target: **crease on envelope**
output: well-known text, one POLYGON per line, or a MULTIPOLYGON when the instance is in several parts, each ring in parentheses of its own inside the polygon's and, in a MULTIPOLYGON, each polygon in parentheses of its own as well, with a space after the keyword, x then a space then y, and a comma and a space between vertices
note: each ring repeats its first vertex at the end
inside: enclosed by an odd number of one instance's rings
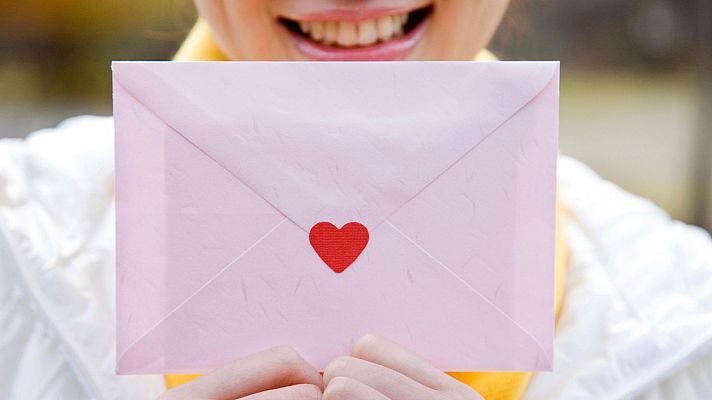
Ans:
MULTIPOLYGON (((420 245, 387 219, 383 222, 393 229, 400 235, 462 284, 484 301, 490 306, 505 317, 514 324, 516 328, 523 332, 540 349, 541 353, 550 365, 551 360, 544 348, 536 338, 525 328, 509 315, 457 274, 450 268, 420 245)), ((248 253, 264 240, 289 218, 285 216, 284 218, 250 246, 219 270, 210 278, 177 305, 168 312, 143 334, 131 343, 116 360, 120 361, 137 344, 172 315, 180 309, 189 301, 197 295, 244 256, 248 253)), ((488 138, 498 127, 491 133, 486 136, 476 145, 461 157, 463 158, 471 151, 488 138)), ((219 163, 211 158, 211 160, 224 169, 226 169, 219 163)), ((440 176, 440 175, 431 182, 435 182, 440 176)), ((452 164, 457 164, 460 158, 452 164)), ((427 186, 422 189, 419 193, 427 188, 427 186)), ((505 120, 500 126, 506 123, 505 120)), ((280 210, 275 207, 278 212, 280 210)), ((177 132, 173 129, 170 130, 177 132)))
POLYGON ((139 343, 155 329, 197 295, 206 287, 215 280, 254 248, 267 238, 280 226, 288 219, 284 218, 278 223, 232 260, 219 270, 210 278, 199 287, 192 293, 168 312, 143 334, 137 338, 134 342, 127 346, 125 350, 117 358, 117 363, 119 363, 129 351, 139 343))
POLYGON ((533 343, 537 346, 549 365, 551 364, 551 359, 539 341, 530 332, 504 311, 457 274, 453 270, 438 259, 407 235, 391 222, 386 219, 385 223, 394 230, 415 247, 441 267, 453 277, 474 293, 499 313, 504 316, 513 323, 515 327, 521 331, 534 342, 533 343))
MULTIPOLYGON (((288 219, 304 231, 304 225, 295 220, 286 213, 267 196, 252 186, 233 171, 183 134, 179 128, 159 115, 153 107, 145 102, 135 92, 137 82, 129 82, 129 87, 117 76, 114 83, 120 85, 125 92, 164 122, 168 127, 221 167, 227 171, 284 216, 282 220, 268 231, 259 239, 216 273, 203 284, 168 312, 143 334, 133 341, 131 345, 127 346, 118 358, 118 362, 148 335, 222 274, 272 233, 288 219)), ((387 213, 380 223, 386 224, 397 232, 418 249, 499 313, 503 315, 532 340, 550 364, 551 360, 544 348, 532 334, 515 320, 460 277, 452 270, 390 222, 388 218, 394 214, 406 204, 415 198, 490 136, 515 115, 533 101, 549 84, 558 74, 558 68, 556 68, 542 86, 523 104, 518 105, 511 113, 469 148, 465 149, 459 156, 448 162, 447 166, 438 173, 404 201, 401 201, 399 206, 387 213)), ((173 87, 172 92, 178 92, 181 101, 188 104, 187 109, 199 110, 209 117, 201 119, 202 124, 221 130, 227 129, 219 119, 208 110, 193 101, 174 87, 174 83, 166 80, 153 70, 147 69, 142 69, 142 73, 149 73, 156 79, 162 82, 164 86, 173 87)), ((142 63, 131 63, 135 65, 142 63)))
MULTIPOLYGON (((232 174, 266 201, 307 232, 316 220, 305 221, 304 214, 318 214, 314 211, 294 210, 295 206, 284 202, 268 190, 257 189, 262 182, 252 182, 245 169, 235 167, 234 161, 221 152, 222 148, 207 149, 213 144, 208 141, 205 148, 191 139, 183 129, 193 123, 194 118, 189 118, 178 110, 196 110, 201 117, 200 121, 201 131, 210 132, 231 131, 221 118, 193 101, 186 88, 181 85, 180 79, 169 79, 159 73, 162 67, 161 63, 116 63, 113 68, 122 68, 124 77, 117 76, 117 80, 130 95, 150 110, 169 126, 232 174), (170 94, 170 101, 166 102, 149 94, 156 91, 170 94), (151 93, 146 92, 147 87, 154 88, 151 93), (145 84, 148 77, 150 85, 145 84), (147 97, 146 102, 141 97, 147 97)), ((448 159, 444 165, 436 165, 433 174, 415 188, 400 188, 407 191, 398 199, 393 202, 391 196, 382 196, 364 206, 368 209, 388 209, 379 213, 375 221, 369 220, 371 215, 363 215, 361 209, 355 206, 350 209, 354 215, 359 215, 366 225, 375 228, 449 169, 482 141, 485 137, 481 137, 473 143, 463 143, 467 148, 458 149, 456 155, 448 159)), ((527 77, 521 80, 528 86, 521 90, 527 93, 511 107, 508 102, 492 105, 492 109, 483 114, 503 114, 501 119, 492 120, 491 116, 484 117, 490 124, 487 131, 478 133, 478 135, 488 136, 504 123, 528 104, 541 92, 556 75, 558 69, 548 65, 527 72, 527 77)), ((305 197, 311 196, 314 204, 319 204, 319 198, 306 187, 299 187, 305 197)), ((269 154, 262 155, 264 165, 269 163, 269 154)), ((284 185, 295 184, 288 179, 283 179, 280 183, 284 185)), ((255 156, 248 153, 243 153, 242 158, 255 156)), ((399 182, 388 182, 393 187, 398 186, 399 182)), ((386 188, 375 187, 384 193, 386 188)), ((239 139, 246 140, 238 135, 231 135, 239 139)), ((496 99, 487 104, 496 103, 496 99)), ((223 145, 231 142, 223 141, 223 145)), ((222 65, 214 68, 226 67, 222 65)), ((196 135, 196 139, 203 139, 196 135)))
MULTIPOLYGON (((253 192, 268 203, 275 210, 281 214, 284 218, 261 237, 241 253, 224 267, 217 272, 204 283, 172 309, 164 315, 148 329, 123 350, 121 354, 117 356, 117 366, 121 361, 137 344, 150 334, 172 315, 179 310, 191 299, 197 295, 212 282, 265 239, 288 219, 297 226, 300 226, 293 221, 277 207, 266 199, 257 191, 239 178, 223 165, 207 153, 169 124, 158 115, 155 115, 174 132, 221 168, 229 173, 253 192)), ((153 110, 131 93, 119 82, 115 80, 114 84, 120 86, 124 92, 148 111, 155 114, 153 110)))
POLYGON ((556 72, 547 82, 545 86, 534 96, 525 103, 499 124, 459 157, 451 163, 441 172, 408 199, 402 203, 399 207, 388 214, 384 221, 389 223, 388 218, 395 214, 411 201, 416 198, 430 186, 437 181, 455 165, 457 165, 460 161, 466 157, 488 138, 514 117, 520 111, 525 108, 535 100, 540 93, 548 87, 552 80, 557 79, 558 75, 556 72))
POLYGON ((117 80, 115 80, 114 85, 119 85, 127 95, 130 95, 132 99, 143 106, 147 110, 152 113, 165 124, 174 132, 193 146, 197 150, 214 162, 219 166, 230 174, 241 183, 247 187, 254 193, 261 198, 287 219, 291 220, 295 225, 300 226, 297 222, 293 220, 283 212, 267 198, 260 193, 260 192, 236 175, 229 169, 225 167, 222 163, 217 160, 184 135, 175 127, 171 124, 168 123, 162 118, 154 112, 154 110, 132 93, 117 80))

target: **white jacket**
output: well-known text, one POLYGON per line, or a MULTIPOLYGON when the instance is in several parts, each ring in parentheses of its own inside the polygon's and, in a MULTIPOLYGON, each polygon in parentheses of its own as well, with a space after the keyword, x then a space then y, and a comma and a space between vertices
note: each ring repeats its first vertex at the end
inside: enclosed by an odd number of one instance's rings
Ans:
MULTIPOLYGON (((78 117, 62 123, 58 128, 36 132, 24 140, 0 140, 0 399, 152 399, 165 388, 161 376, 116 376, 114 372, 114 256, 113 127, 111 117, 78 117)), ((560 157, 559 172, 561 197, 568 214, 564 230, 571 253, 564 304, 557 327, 554 372, 536 374, 527 392, 526 399, 712 399, 712 244, 706 231, 674 221, 652 203, 625 192, 595 175, 591 170, 571 158, 560 157)))

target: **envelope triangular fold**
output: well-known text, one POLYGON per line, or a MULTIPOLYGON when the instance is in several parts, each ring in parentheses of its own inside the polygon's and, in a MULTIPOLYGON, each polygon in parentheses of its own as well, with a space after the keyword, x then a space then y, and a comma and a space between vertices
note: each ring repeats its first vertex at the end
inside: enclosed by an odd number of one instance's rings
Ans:
MULTIPOLYGON (((158 326, 168 312, 176 308, 212 277, 285 217, 270 205, 167 125, 135 99, 124 92, 120 85, 115 85, 116 150, 117 278, 117 320, 123 333, 117 337, 118 369, 123 372, 135 372, 137 367, 121 356, 151 332, 154 336, 163 332, 158 326)), ((142 365, 160 369, 163 360, 158 358, 142 365)))
POLYGON ((318 63, 228 63, 113 63, 115 78, 124 89, 197 147, 223 166, 306 231, 318 221, 332 221, 338 225, 356 219, 371 228, 380 225, 385 218, 414 196, 537 95, 555 76, 557 63, 444 63, 437 67, 438 74, 431 74, 418 63, 344 63, 327 67, 318 63), (351 85, 333 84, 351 81, 351 85))
POLYGON ((322 266, 319 260, 311 256, 309 246, 294 246, 279 252, 273 250, 285 242, 299 242, 304 234, 295 224, 283 224, 259 246, 242 258, 193 296, 190 302, 166 316, 164 320, 124 354, 122 362, 135 368, 132 372, 196 373, 205 372, 245 356, 244 349, 263 349, 280 343, 294 346, 316 369, 323 369, 332 358, 349 353, 350 340, 343 340, 377 330, 381 334, 413 348, 439 368, 457 371, 494 369, 504 370, 550 369, 550 342, 540 346, 526 331, 514 326, 511 319, 488 302, 422 252, 413 250, 411 243, 385 224, 375 230, 373 246, 364 251, 368 262, 361 265, 359 271, 345 271, 345 275, 337 275, 322 266), (246 293, 235 285, 249 287, 246 293), (308 260, 299 264, 290 260, 308 260), (274 264, 277 268, 263 268, 274 264))

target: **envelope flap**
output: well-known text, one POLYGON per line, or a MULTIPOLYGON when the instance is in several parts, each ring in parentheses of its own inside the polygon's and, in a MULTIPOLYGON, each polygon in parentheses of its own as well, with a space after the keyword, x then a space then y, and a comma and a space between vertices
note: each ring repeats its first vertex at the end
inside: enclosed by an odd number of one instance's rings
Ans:
POLYGON ((307 232, 317 222, 327 220, 339 225, 355 219, 373 228, 415 196, 535 97, 558 72, 558 62, 511 62, 477 63, 466 62, 312 63, 232 62, 206 63, 119 62, 112 64, 116 82, 185 138, 251 188, 307 232))

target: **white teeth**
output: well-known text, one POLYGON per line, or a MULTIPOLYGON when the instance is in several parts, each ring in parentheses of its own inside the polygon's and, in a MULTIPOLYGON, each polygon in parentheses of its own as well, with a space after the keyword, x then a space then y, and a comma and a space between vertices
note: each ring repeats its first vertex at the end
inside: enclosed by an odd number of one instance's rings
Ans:
POLYGON ((339 22, 337 41, 338 44, 345 47, 352 46, 356 44, 358 40, 357 27, 356 23, 352 22, 339 22))
POLYGON ((336 45, 344 47, 350 47, 359 45, 364 46, 372 45, 378 42, 384 42, 404 34, 404 28, 408 19, 408 14, 400 14, 402 15, 385 16, 375 19, 364 20, 359 22, 345 21, 323 21, 299 22, 299 27, 303 33, 315 41, 327 45, 336 45))
POLYGON ((375 43, 378 39, 378 32, 376 26, 376 20, 371 19, 358 23, 358 41, 360 45, 369 45, 375 43))
POLYGON ((385 16, 378 19, 377 24, 378 34, 380 39, 385 41, 391 38, 394 32, 394 22, 392 17, 388 16, 385 16))
POLYGON ((327 21, 325 24, 325 32, 324 43, 329 45, 337 43, 338 33, 338 22, 334 21, 327 21))
POLYGON ((407 18, 407 14, 405 15, 400 15, 395 17, 395 33, 394 31, 395 36, 399 36, 403 34, 403 31, 405 23, 407 18))
POLYGON ((403 31, 403 27, 400 25, 396 25, 396 30, 395 28, 394 36, 399 37, 397 36, 402 36, 404 32, 403 31))
POLYGON ((316 41, 322 41, 324 37, 324 23, 320 21, 315 21, 317 22, 312 22, 310 28, 310 34, 312 39, 316 41))
POLYGON ((409 14, 402 14, 401 17, 401 25, 404 26, 406 25, 408 20, 409 14))

